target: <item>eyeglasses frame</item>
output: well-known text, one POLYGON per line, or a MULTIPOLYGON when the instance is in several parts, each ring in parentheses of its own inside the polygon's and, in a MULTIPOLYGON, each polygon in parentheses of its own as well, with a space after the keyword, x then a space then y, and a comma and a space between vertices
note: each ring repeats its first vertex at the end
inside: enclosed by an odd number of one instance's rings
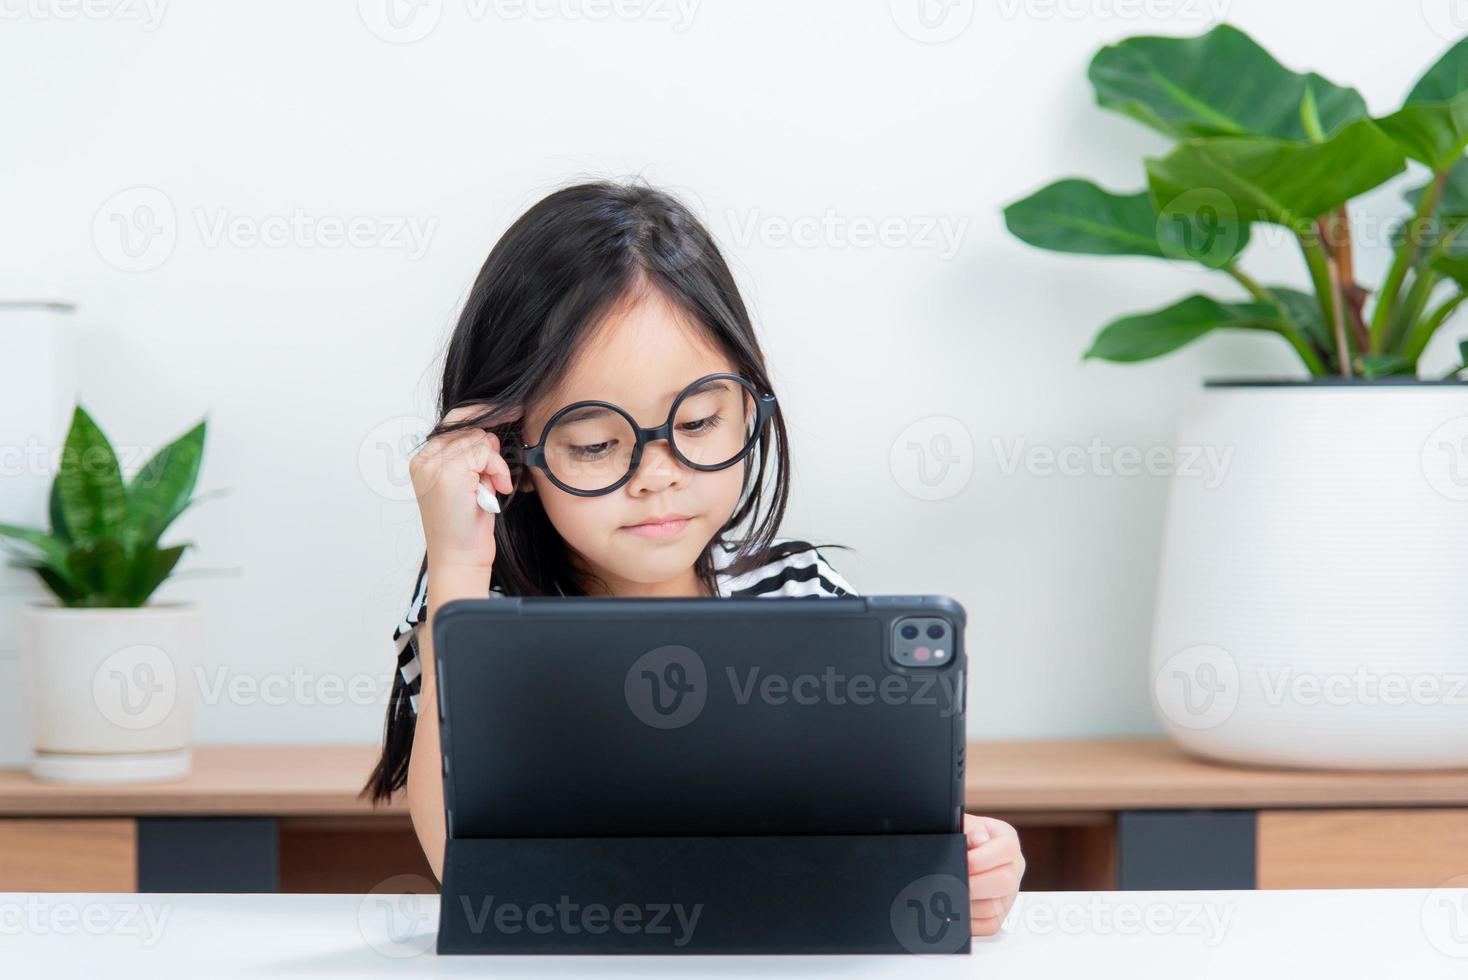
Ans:
POLYGON ((774 393, 760 393, 748 379, 733 373, 716 373, 701 377, 690 383, 675 399, 663 424, 653 427, 642 427, 620 406, 602 400, 585 400, 570 404, 557 411, 541 430, 540 440, 535 445, 521 444, 523 466, 540 468, 553 485, 566 492, 581 497, 601 496, 615 491, 631 480, 639 468, 644 446, 659 439, 668 442, 670 450, 680 463, 696 471, 711 472, 728 468, 746 458, 759 441, 766 425, 778 409, 774 393), (599 490, 583 490, 566 485, 557 478, 547 463, 545 449, 546 437, 560 419, 571 411, 594 406, 610 409, 624 418, 635 435, 633 453, 627 473, 614 484, 599 490), (679 450, 673 436, 673 427, 679 407, 697 386, 713 380, 730 380, 740 383, 755 399, 756 418, 750 440, 741 452, 726 462, 714 465, 697 464, 688 459, 679 450))

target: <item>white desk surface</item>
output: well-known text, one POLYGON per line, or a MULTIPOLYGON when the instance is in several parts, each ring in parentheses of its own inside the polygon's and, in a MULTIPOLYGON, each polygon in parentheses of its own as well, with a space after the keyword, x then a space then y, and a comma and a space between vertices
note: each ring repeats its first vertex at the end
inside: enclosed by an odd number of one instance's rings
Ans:
POLYGON ((1180 980, 1344 977, 1468 978, 1468 888, 1435 889, 1166 892, 1023 893, 999 936, 975 940, 971 955, 934 956, 724 957, 695 956, 439 957, 432 951, 437 897, 332 895, 0 894, 0 976, 46 978, 284 977, 437 976, 679 978, 689 976, 779 978, 829 976, 848 978, 1010 978, 1058 977, 1180 980))

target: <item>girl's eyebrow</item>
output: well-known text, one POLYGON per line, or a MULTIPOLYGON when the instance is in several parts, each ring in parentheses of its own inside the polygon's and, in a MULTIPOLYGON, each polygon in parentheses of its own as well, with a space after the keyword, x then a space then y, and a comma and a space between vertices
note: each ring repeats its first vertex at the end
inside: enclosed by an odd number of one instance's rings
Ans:
MULTIPOLYGON (((727 389, 728 383, 722 379, 712 379, 699 385, 691 390, 689 394, 697 394, 716 389, 727 389)), ((666 401, 670 402, 686 389, 681 388, 664 395, 666 401)))
MULTIPOLYGON (((572 423, 594 419, 610 414, 610 410, 596 406, 589 406, 566 414, 560 419, 561 423, 572 423)), ((711 379, 700 384, 690 391, 690 395, 700 394, 712 390, 727 390, 729 386, 727 381, 720 379, 711 379)), ((669 403, 685 389, 678 389, 664 396, 669 403)))
POLYGON ((596 406, 588 406, 566 414, 560 421, 564 423, 572 423, 592 419, 611 414, 609 409, 596 406))

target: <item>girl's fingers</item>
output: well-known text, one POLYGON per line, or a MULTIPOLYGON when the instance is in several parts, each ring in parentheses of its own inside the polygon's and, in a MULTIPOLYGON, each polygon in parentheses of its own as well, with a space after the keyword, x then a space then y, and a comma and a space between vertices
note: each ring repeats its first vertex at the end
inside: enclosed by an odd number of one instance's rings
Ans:
POLYGON ((439 466, 446 460, 459 458, 465 454, 472 445, 483 442, 483 433, 475 432, 461 432, 435 438, 424 445, 414 459, 422 465, 439 466))
POLYGON ((967 852, 967 866, 970 874, 979 873, 1008 864, 1022 862, 1022 856, 1017 838, 998 838, 990 840, 967 852))
POLYGON ((1005 909, 1005 900, 1001 898, 971 898, 970 907, 971 919, 982 919, 1002 916, 1005 909))
POLYGON ((493 433, 485 433, 489 448, 490 458, 486 467, 481 470, 482 474, 490 478, 493 487, 502 494, 509 495, 513 490, 514 485, 510 467, 503 454, 500 439, 493 433))
POLYGON ((498 452, 494 452, 486 469, 482 471, 490 479, 492 486, 502 494, 509 495, 513 489, 513 482, 511 472, 508 464, 498 452))
POLYGON ((990 936, 998 933, 1014 902, 1014 896, 999 902, 998 911, 991 911, 991 906, 985 905, 981 907, 979 902, 971 902, 971 934, 975 936, 990 936))
POLYGON ((437 441, 425 449, 409 468, 419 472, 414 483, 425 491, 435 485, 445 466, 462 467, 476 477, 478 482, 487 482, 502 493, 508 494, 513 486, 508 465, 498 453, 496 441, 487 433, 475 431, 437 441))
POLYGON ((439 453, 439 463, 453 461, 477 473, 481 472, 488 466, 490 454, 485 434, 476 432, 450 438, 442 447, 439 453))
POLYGON ((981 823, 977 815, 965 813, 963 820, 963 830, 967 839, 967 845, 969 849, 979 846, 991 836, 981 823))
POLYGON ((999 867, 969 875, 969 890, 971 899, 1005 899, 1018 891, 1021 872, 1016 864, 1006 864, 999 867))
POLYGON ((970 846, 973 846, 973 838, 977 837, 980 844, 993 839, 1006 838, 1018 839, 1018 834, 1014 827, 1005 821, 990 817, 966 813, 964 817, 964 831, 970 838, 970 846))
POLYGON ((998 819, 965 814, 964 829, 969 838, 967 861, 969 878, 971 933, 977 937, 997 934, 1014 901, 1024 872, 1025 864, 1017 832, 1010 824, 998 819))
POLYGON ((997 918, 1002 920, 1009 912, 1017 896, 1011 895, 1006 897, 997 899, 971 899, 970 908, 972 919, 984 919, 997 918))
POLYGON ((965 831, 969 836, 968 869, 971 874, 980 872, 1012 862, 1018 862, 1023 868, 1023 859, 1018 834, 1010 824, 998 819, 973 815, 965 815, 965 831))
MULTIPOLYGON (((447 447, 456 444, 465 439, 491 440, 493 451, 498 455, 501 447, 499 437, 487 428, 468 428, 456 430, 433 438, 421 449, 419 453, 434 449, 441 452, 447 447)), ((453 409, 444 416, 443 424, 453 424, 480 417, 485 414, 486 405, 466 405, 453 409)), ((522 416, 518 410, 505 417, 498 417, 494 423, 498 425, 516 421, 522 416)))
POLYGON ((507 495, 513 491, 513 482, 509 465, 500 452, 500 439, 493 433, 478 430, 468 432, 449 443, 445 452, 460 456, 468 467, 501 493, 507 495))

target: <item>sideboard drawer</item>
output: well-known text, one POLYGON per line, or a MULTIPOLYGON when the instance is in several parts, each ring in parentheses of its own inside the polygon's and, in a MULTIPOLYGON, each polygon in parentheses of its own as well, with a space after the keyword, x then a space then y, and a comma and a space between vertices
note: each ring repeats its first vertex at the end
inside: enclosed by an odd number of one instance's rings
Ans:
POLYGON ((1257 888, 1304 888, 1435 887, 1453 876, 1468 874, 1468 809, 1354 809, 1350 810, 1317 810, 1259 811, 1257 834, 1257 888))
POLYGON ((129 819, 18 818, 0 820, 0 891, 95 892, 134 892, 137 887, 137 843, 136 821, 129 819))

